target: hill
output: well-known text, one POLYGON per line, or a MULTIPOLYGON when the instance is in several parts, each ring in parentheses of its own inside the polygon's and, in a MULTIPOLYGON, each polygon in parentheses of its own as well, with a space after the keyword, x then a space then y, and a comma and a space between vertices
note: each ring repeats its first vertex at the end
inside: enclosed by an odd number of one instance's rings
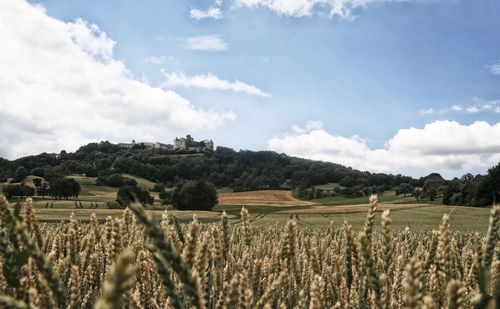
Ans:
POLYGON ((217 147, 215 151, 200 153, 159 149, 123 149, 109 142, 101 142, 84 145, 72 154, 62 150, 59 154, 51 153, 44 153, 12 160, 0 159, 0 182, 15 182, 22 181, 29 175, 42 177, 48 181, 52 179, 78 174, 86 179, 95 178, 96 185, 108 185, 109 179, 118 180, 117 187, 121 182, 132 180, 145 188, 152 189, 155 183, 162 183, 168 188, 189 180, 203 179, 211 182, 219 188, 229 188, 234 192, 244 191, 281 189, 294 191, 294 196, 302 199, 313 200, 342 197, 351 198, 360 198, 372 194, 392 190, 399 195, 413 195, 418 199, 427 199, 431 201, 442 197, 445 204, 453 204, 481 206, 491 204, 494 197, 491 193, 500 191, 497 179, 499 167, 492 168, 490 175, 465 175, 461 179, 445 180, 438 174, 434 173, 418 179, 407 176, 361 171, 338 164, 292 157, 270 151, 235 151, 231 148, 217 147))

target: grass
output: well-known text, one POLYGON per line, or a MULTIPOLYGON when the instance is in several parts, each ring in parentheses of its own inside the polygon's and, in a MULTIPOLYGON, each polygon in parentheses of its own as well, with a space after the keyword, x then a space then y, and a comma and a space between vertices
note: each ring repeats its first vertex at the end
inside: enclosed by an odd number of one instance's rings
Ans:
POLYGON ((155 184, 155 182, 148 180, 144 178, 135 176, 128 174, 122 174, 122 176, 134 179, 136 180, 138 186, 143 188, 149 190, 153 188, 155 184))
POLYGON ((68 176, 68 178, 72 178, 76 181, 81 185, 95 185, 96 183, 96 177, 90 177, 73 175, 72 176, 68 176))
POLYGON ((316 189, 320 189, 326 191, 332 191, 337 187, 341 188, 343 187, 338 184, 340 183, 326 183, 328 184, 319 185, 315 185, 314 188, 316 189))
MULTIPOLYGON (((344 205, 367 204, 368 202, 368 197, 351 198, 340 196, 334 196, 332 197, 327 197, 319 199, 315 199, 311 202, 315 202, 321 205, 330 206, 340 205, 344 205)), ((410 196, 404 197, 402 195, 396 196, 395 191, 388 191, 378 196, 379 202, 384 203, 382 202, 401 203, 419 203, 415 198, 410 196)))
MULTIPOLYGON (((469 232, 478 231, 486 233, 490 208, 479 208, 456 206, 433 205, 428 207, 394 210, 390 211, 394 230, 403 230, 408 226, 413 231, 429 231, 439 227, 443 214, 451 212, 451 229, 469 232)), ((333 220, 334 225, 339 226, 346 220, 356 229, 361 229, 366 219, 366 212, 340 214, 278 214, 277 211, 310 208, 310 206, 275 207, 262 205, 263 206, 248 206, 249 219, 254 226, 284 225, 292 216, 300 226, 309 227, 328 227, 333 220)), ((118 217, 122 216, 122 211, 107 209, 101 201, 99 209, 75 209, 74 201, 54 201, 54 209, 43 208, 47 200, 35 201, 37 219, 43 222, 58 222, 62 220, 68 221, 72 212, 78 220, 87 221, 92 213, 96 214, 98 220, 105 220, 106 216, 118 217)), ((184 211, 168 210, 171 215, 175 214, 181 223, 188 223, 195 213, 201 222, 215 222, 220 220, 221 211, 226 211, 229 217, 229 221, 232 225, 241 223, 240 211, 242 206, 236 205, 223 206, 217 205, 212 212, 202 211, 184 211)), ((157 220, 160 220, 163 209, 159 210, 151 210, 157 220)), ((377 212, 374 226, 380 227, 380 213, 377 212)), ((82 202, 85 208, 90 203, 82 202)))
MULTIPOLYGON (((72 212, 78 220, 88 220, 91 213, 96 213, 98 220, 104 220, 108 216, 121 216, 121 210, 115 210, 107 209, 106 202, 115 201, 117 188, 95 185, 95 177, 74 177, 81 185, 82 190, 79 199, 85 209, 76 209, 74 200, 54 200, 47 197, 43 199, 37 196, 33 199, 38 219, 43 222, 56 222, 69 219, 72 212), (97 202, 100 206, 96 209, 89 209, 91 204, 97 202), (54 203, 54 208, 45 208, 46 203, 54 203)), ((438 227, 444 213, 451 213, 451 228, 456 230, 469 231, 486 231, 488 222, 489 208, 457 207, 434 204, 428 207, 392 210, 393 228, 397 230, 402 230, 408 226, 413 230, 429 231, 438 227)), ((332 220, 335 225, 341 225, 345 219, 356 228, 362 228, 366 218, 366 213, 326 214, 277 214, 278 211, 306 209, 313 206, 284 206, 254 205, 247 206, 252 224, 258 226, 285 224, 292 216, 301 226, 328 226, 332 220)), ((241 220, 240 213, 242 205, 217 205, 212 212, 196 211, 169 211, 177 216, 180 222, 185 223, 189 222, 195 213, 201 222, 213 222, 218 220, 223 210, 229 214, 230 224, 238 224, 241 220)), ((363 204, 368 203, 368 198, 329 197, 315 200, 320 205, 325 205, 329 206, 363 204)), ((379 196, 379 202, 402 203, 417 203, 413 197, 396 196, 394 192, 387 192, 379 196)), ((147 209, 158 209, 153 211, 159 221, 164 208, 160 205, 158 193, 151 192, 155 198, 155 204, 147 209)), ((154 183, 138 177, 134 177, 141 186, 152 187, 154 183)), ((380 226, 380 213, 376 214, 376 226, 380 226)), ((23 198, 11 202, 22 202, 23 198)), ((221 192, 227 192, 223 188, 221 192)))
POLYGON ((227 187, 220 187, 222 188, 217 188, 217 192, 220 193, 232 193, 235 191, 231 188, 227 187))

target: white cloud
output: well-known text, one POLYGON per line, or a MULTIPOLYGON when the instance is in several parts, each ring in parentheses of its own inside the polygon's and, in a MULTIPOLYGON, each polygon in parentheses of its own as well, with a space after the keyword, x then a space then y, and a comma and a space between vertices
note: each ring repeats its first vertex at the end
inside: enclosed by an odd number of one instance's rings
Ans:
POLYGON ((304 134, 313 130, 321 130, 323 126, 322 122, 320 121, 308 121, 305 127, 306 128, 303 128, 297 125, 293 125, 292 128, 296 134, 304 134))
POLYGON ((114 41, 110 39, 95 25, 90 25, 79 18, 73 23, 67 23, 48 16, 41 6, 33 6, 22 0, 2 0, 0 4, 0 41, 9 43, 0 48, 0 128, 2 134, 2 142, 0 146, 0 156, 10 158, 47 151, 51 152, 63 149, 72 150, 86 142, 104 138, 112 141, 138 139, 166 140, 165 136, 211 128, 221 125, 225 120, 236 118, 232 112, 203 111, 194 107, 190 102, 173 91, 153 87, 134 78, 123 63, 113 58, 114 41))
POLYGON ((163 85, 165 87, 173 87, 177 86, 192 87, 197 87, 209 89, 231 90, 235 92, 244 92, 248 94, 264 97, 270 97, 271 95, 261 90, 255 86, 244 83, 238 80, 231 82, 230 81, 221 79, 211 73, 191 76, 186 76, 183 72, 178 73, 174 72, 171 73, 163 71, 166 78, 166 80, 163 85))
POLYGON ((187 49, 213 52, 218 51, 223 51, 227 49, 227 43, 221 39, 218 35, 208 35, 206 36, 201 36, 191 37, 186 40, 185 46, 187 49))
POLYGON ((207 11, 203 11, 198 9, 194 9, 190 10, 190 17, 195 19, 198 20, 208 18, 212 18, 217 20, 223 18, 223 15, 221 9, 217 7, 210 7, 207 11))
POLYGON ((475 97, 474 99, 477 103, 473 105, 467 106, 454 105, 448 108, 438 109, 431 108, 420 110, 420 114, 443 114, 451 111, 456 112, 463 112, 471 114, 472 113, 487 112, 500 113, 500 100, 496 100, 484 101, 475 97))
POLYGON ((433 108, 430 108, 426 109, 420 110, 420 113, 423 114, 434 114, 435 112, 435 110, 433 108))
POLYGON ((159 57, 151 56, 144 59, 147 62, 149 62, 153 64, 163 64, 165 60, 165 57, 163 56, 159 57))
POLYGON ((315 13, 325 14, 325 13, 331 17, 335 15, 345 19, 351 20, 357 18, 352 15, 352 10, 366 5, 373 2, 380 2, 403 1, 401 0, 236 0, 236 6, 240 7, 244 6, 252 8, 267 8, 273 11, 280 16, 297 17, 306 17, 311 16, 315 13))
POLYGON ((268 149, 310 159, 328 161, 346 165, 363 170, 398 173, 419 170, 422 175, 428 172, 435 171, 460 175, 465 172, 488 168, 497 163, 500 158, 500 123, 491 125, 484 121, 480 121, 467 125, 462 125, 454 121, 436 121, 427 125, 422 129, 413 128, 401 129, 380 148, 371 148, 365 140, 357 136, 347 137, 330 134, 320 127, 309 130, 298 131, 294 128, 295 134, 274 138, 268 141, 268 149))
POLYGON ((490 71, 491 73, 496 75, 500 75, 500 62, 497 62, 491 65, 488 65, 487 67, 490 71))
POLYGON ((481 110, 477 107, 475 106, 470 107, 466 108, 466 112, 469 113, 477 113, 481 110))

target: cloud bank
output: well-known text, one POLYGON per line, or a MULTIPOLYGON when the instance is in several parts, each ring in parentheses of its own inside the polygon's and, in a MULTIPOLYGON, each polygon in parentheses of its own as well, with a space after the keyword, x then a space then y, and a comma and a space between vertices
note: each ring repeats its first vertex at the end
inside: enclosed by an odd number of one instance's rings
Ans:
POLYGON ((232 82, 221 79, 211 73, 191 76, 186 76, 183 72, 179 73, 173 72, 171 73, 163 71, 166 80, 163 85, 165 87, 173 87, 177 86, 192 87, 196 87, 208 89, 231 90, 235 92, 241 92, 262 97, 270 97, 271 95, 261 90, 255 86, 244 83, 238 80, 232 82))
POLYGON ((73 150, 84 143, 105 138, 112 140, 147 139, 164 140, 166 135, 182 134, 186 132, 217 127, 227 120, 235 119, 235 114, 231 112, 204 111, 196 108, 190 102, 173 91, 154 87, 135 79, 122 62, 113 59, 113 48, 115 44, 98 26, 79 19, 74 22, 67 23, 48 16, 41 6, 31 5, 21 0, 2 0, 0 4, 0 41, 7 42, 0 49, 0 129, 3 138, 0 147, 0 156, 10 158, 46 151, 54 151, 62 149, 73 150))
POLYGON ((268 149, 289 154, 295 156, 338 163, 369 171, 398 173, 419 170, 425 173, 436 171, 448 174, 458 175, 479 169, 485 170, 500 161, 500 123, 491 125, 483 121, 478 121, 466 126, 454 121, 436 121, 426 125, 421 129, 413 128, 401 129, 380 148, 371 148, 367 141, 357 136, 345 137, 328 133, 316 123, 308 124, 309 128, 294 128, 295 133, 282 137, 272 138, 268 143, 268 149))

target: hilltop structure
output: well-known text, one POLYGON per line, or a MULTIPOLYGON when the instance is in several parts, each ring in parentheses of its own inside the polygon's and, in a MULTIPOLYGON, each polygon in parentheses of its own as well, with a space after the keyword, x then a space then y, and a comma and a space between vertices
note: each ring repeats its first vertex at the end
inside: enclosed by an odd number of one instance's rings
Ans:
POLYGON ((176 150, 185 150, 202 152, 203 151, 213 151, 213 141, 211 140, 195 141, 194 140, 189 133, 186 137, 187 138, 180 137, 182 138, 175 138, 173 142, 173 149, 176 150))
POLYGON ((176 150, 180 150, 200 152, 209 151, 213 151, 214 145, 212 140, 195 141, 192 137, 188 134, 185 139, 184 137, 174 139, 173 144, 165 144, 158 142, 154 143, 150 142, 137 142, 134 140, 130 143, 118 143, 117 146, 123 149, 132 149, 135 145, 142 147, 142 144, 145 149, 153 149, 176 150))
POLYGON ((147 149, 158 149, 173 150, 173 145, 169 144, 165 144, 158 142, 154 143, 148 142, 135 142, 135 140, 134 140, 130 143, 118 143, 117 146, 124 149, 132 149, 135 145, 139 146, 143 145, 147 149))

